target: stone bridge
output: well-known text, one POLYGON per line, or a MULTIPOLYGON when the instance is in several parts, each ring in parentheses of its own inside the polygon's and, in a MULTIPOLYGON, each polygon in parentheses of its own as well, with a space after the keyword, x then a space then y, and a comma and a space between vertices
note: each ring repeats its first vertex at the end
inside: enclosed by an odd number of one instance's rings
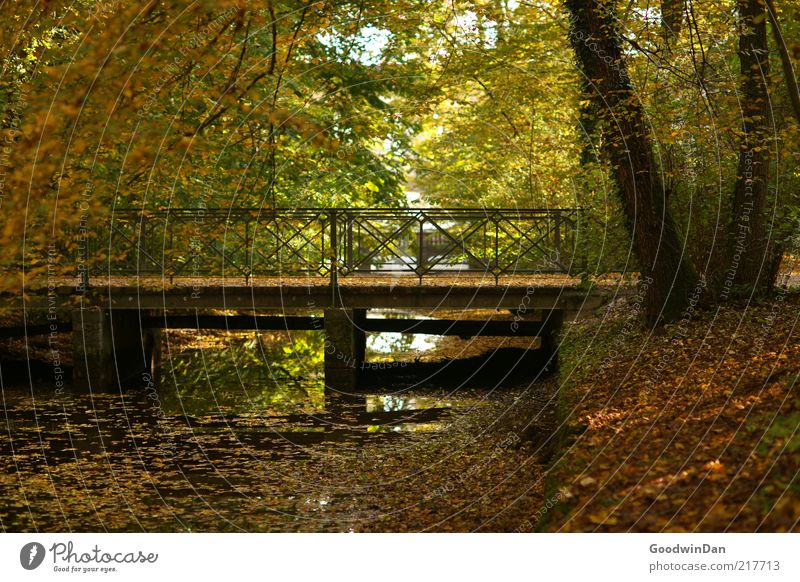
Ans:
POLYGON ((75 388, 105 390, 138 383, 158 367, 160 330, 169 328, 295 330, 325 331, 325 385, 335 389, 354 389, 364 357, 365 333, 384 331, 469 336, 536 336, 548 361, 556 356, 553 335, 563 321, 591 312, 603 303, 602 292, 584 290, 572 284, 554 285, 546 276, 556 274, 566 278, 580 271, 577 244, 581 213, 574 209, 325 209, 271 210, 198 208, 157 211, 129 209, 114 211, 105 227, 78 237, 73 281, 0 298, 4 306, 30 313, 47 312, 47 323, 0 331, 0 335, 72 333, 75 388), (404 310, 425 316, 411 319, 368 318, 368 311, 404 310), (497 317, 472 318, 469 311, 493 309, 497 317), (437 310, 464 313, 464 317, 436 318, 437 310))

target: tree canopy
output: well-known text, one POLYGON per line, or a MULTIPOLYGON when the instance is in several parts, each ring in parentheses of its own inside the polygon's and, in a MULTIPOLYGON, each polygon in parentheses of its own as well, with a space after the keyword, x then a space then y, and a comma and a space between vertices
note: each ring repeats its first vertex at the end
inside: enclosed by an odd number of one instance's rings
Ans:
MULTIPOLYGON (((648 272, 662 268, 664 280, 684 278, 683 297, 699 279, 717 297, 773 284, 782 258, 796 249, 799 127, 795 109, 800 7, 793 3, 750 0, 633 1, 571 0, 565 4, 522 0, 460 0, 453 2, 354 0, 153 1, 142 4, 105 0, 41 3, 23 0, 6 4, 2 25, 3 183, 0 192, 0 238, 7 285, 41 272, 48 245, 78 228, 81 221, 102 221, 114 208, 229 207, 273 208, 319 206, 582 207, 587 217, 582 239, 591 275, 613 269, 648 272), (754 281, 739 274, 724 286, 736 247, 743 197, 752 180, 759 184, 758 232, 745 241, 750 268, 763 273, 754 281), (664 266, 643 250, 636 228, 661 229, 666 224, 673 240, 665 248, 681 258, 664 266), (651 147, 645 163, 633 165, 628 186, 619 169, 651 147), (603 17, 603 27, 581 28, 582 9, 603 17), (649 203, 652 222, 637 222, 649 203)), ((657 232, 647 232, 655 249, 661 240, 657 232)))

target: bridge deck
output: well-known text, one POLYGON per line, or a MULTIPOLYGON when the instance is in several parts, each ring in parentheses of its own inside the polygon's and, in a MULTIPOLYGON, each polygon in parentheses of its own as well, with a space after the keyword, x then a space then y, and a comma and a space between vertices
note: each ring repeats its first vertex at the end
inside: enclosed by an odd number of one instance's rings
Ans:
POLYGON ((7 307, 32 310, 53 308, 68 309, 81 305, 124 310, 161 310, 202 309, 305 311, 312 312, 334 307, 376 309, 385 308, 412 309, 512 309, 541 310, 560 309, 577 314, 590 312, 600 306, 608 290, 598 288, 588 291, 575 286, 543 285, 531 280, 528 284, 499 285, 461 282, 454 284, 397 285, 390 281, 379 284, 350 284, 333 287, 322 285, 279 284, 239 286, 224 285, 176 285, 164 287, 124 286, 94 287, 84 294, 78 293, 74 286, 60 286, 27 293, 24 300, 20 295, 5 295, 2 302, 7 307))
MULTIPOLYGON (((322 313, 325 320, 313 322, 312 329, 321 329, 333 350, 325 350, 325 382, 330 388, 351 389, 357 385, 359 364, 364 362, 365 332, 370 331, 404 331, 439 334, 536 336, 544 365, 555 357, 554 331, 562 321, 589 315, 605 301, 609 288, 584 289, 577 286, 548 285, 532 279, 525 284, 496 285, 485 281, 410 285, 385 278, 381 284, 367 283, 336 285, 281 283, 242 285, 217 285, 198 280, 192 285, 120 285, 94 286, 82 293, 73 285, 45 287, 22 294, 0 296, 0 304, 12 311, 38 313, 37 322, 46 311, 48 324, 67 319, 72 336, 75 386, 81 389, 121 386, 151 376, 157 368, 160 335, 151 328, 190 326, 217 328, 230 322, 220 320, 218 310, 235 317, 231 323, 241 327, 267 312, 289 316, 288 320, 277 324, 289 326, 289 321, 307 329, 308 322, 298 321, 322 313), (507 321, 468 321, 458 315, 447 320, 394 323, 391 319, 367 321, 365 310, 397 309, 428 312, 494 310, 514 310, 541 315, 538 322, 507 321), (187 322, 179 316, 202 313, 202 319, 187 322)), ((56 324, 50 331, 66 331, 67 327, 56 324)), ((274 316, 258 322, 274 324, 274 316)))

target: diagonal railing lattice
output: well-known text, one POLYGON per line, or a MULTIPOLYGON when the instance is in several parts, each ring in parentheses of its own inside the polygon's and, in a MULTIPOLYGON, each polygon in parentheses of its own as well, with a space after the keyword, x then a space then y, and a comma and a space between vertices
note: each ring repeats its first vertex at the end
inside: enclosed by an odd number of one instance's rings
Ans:
POLYGON ((82 275, 88 278, 96 276, 187 277, 242 277, 248 281, 256 277, 299 275, 329 278, 334 285, 340 277, 412 275, 422 280, 427 276, 454 274, 487 275, 498 281, 500 276, 518 274, 573 273, 578 271, 577 242, 581 213, 579 209, 463 209, 403 208, 381 209, 314 209, 176 208, 154 211, 128 208, 114 210, 106 226, 92 233, 88 258, 82 275))

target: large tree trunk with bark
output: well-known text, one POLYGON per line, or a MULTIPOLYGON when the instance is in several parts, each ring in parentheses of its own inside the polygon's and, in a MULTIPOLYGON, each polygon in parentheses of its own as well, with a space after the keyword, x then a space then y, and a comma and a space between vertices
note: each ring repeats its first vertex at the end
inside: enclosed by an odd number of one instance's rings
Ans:
POLYGON ((795 118, 798 124, 800 124, 800 90, 789 53, 777 15, 773 0, 766 0, 766 4, 776 48, 780 57, 786 85, 795 118))
POLYGON ((667 207, 666 195, 655 165, 652 145, 642 106, 629 79, 626 63, 622 55, 613 2, 601 0, 565 0, 570 14, 570 38, 580 67, 585 77, 584 88, 592 102, 601 127, 602 148, 611 165, 642 276, 641 290, 644 296, 644 311, 648 325, 677 320, 688 303, 689 295, 698 278, 688 261, 675 224, 667 207))
POLYGON ((741 140, 736 180, 732 200, 729 234, 729 261, 720 295, 722 299, 754 293, 762 294, 770 290, 774 281, 774 262, 765 226, 765 208, 768 194, 771 114, 768 91, 769 73, 769 57, 766 26, 767 15, 763 0, 738 0, 739 26, 739 54, 741 78, 740 97, 743 135, 741 140))

